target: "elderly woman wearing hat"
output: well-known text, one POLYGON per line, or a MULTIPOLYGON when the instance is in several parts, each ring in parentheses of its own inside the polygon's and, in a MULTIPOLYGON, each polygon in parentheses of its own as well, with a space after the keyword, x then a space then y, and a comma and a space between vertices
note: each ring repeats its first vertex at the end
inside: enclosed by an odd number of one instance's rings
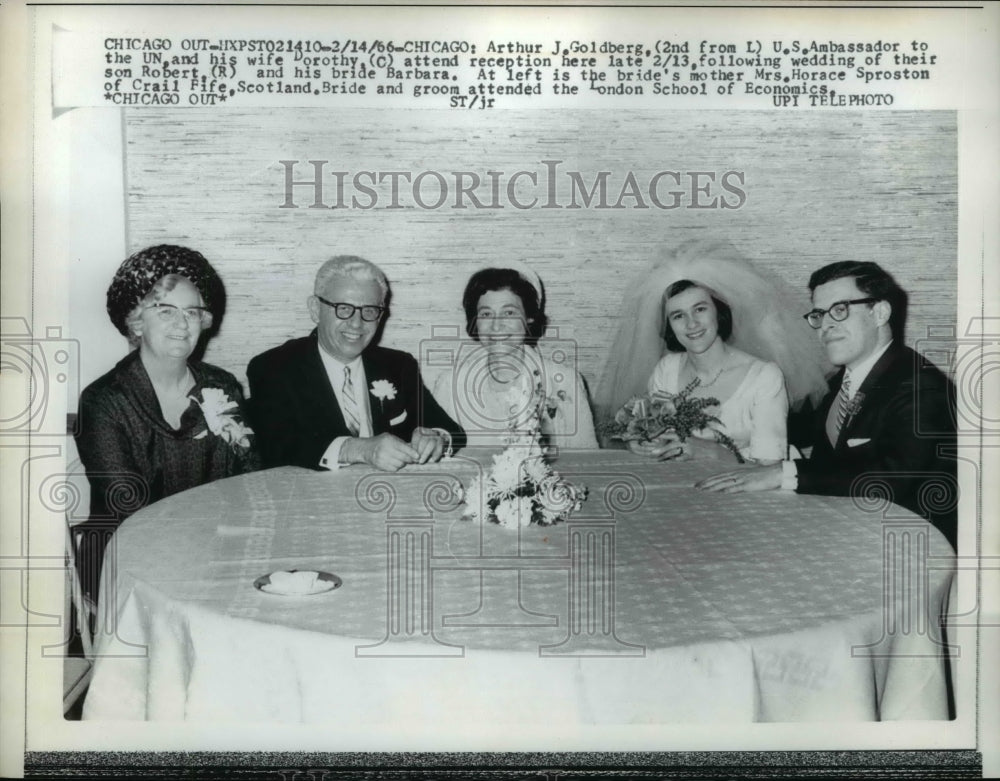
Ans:
POLYGON ((567 448, 598 448, 592 416, 583 382, 563 349, 548 354, 537 348, 537 344, 546 327, 543 289, 538 276, 521 263, 507 267, 482 269, 468 280, 463 297, 467 333, 474 342, 460 346, 450 368, 437 377, 432 392, 445 411, 466 430, 469 445, 498 446, 511 430, 516 430, 529 417, 540 413, 542 435, 552 444, 567 448))
POLYGON ((120 266, 107 292, 107 311, 113 323, 134 349, 111 370, 81 392, 77 444, 91 487, 90 519, 80 527, 81 580, 88 595, 95 596, 103 549, 115 527, 133 512, 164 497, 207 482, 253 470, 259 466, 251 429, 243 422, 241 385, 228 371, 190 359, 201 338, 221 310, 224 292, 216 272, 199 252, 179 246, 160 245, 135 253, 120 266))

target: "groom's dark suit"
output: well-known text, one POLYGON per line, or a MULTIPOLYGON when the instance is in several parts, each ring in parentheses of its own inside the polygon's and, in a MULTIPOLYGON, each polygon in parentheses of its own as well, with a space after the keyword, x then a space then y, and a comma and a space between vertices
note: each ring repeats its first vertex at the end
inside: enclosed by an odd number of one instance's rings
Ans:
POLYGON ((834 446, 830 442, 825 429, 831 406, 837 399, 844 373, 843 369, 832 379, 830 391, 803 430, 804 438, 792 442, 801 447, 812 445, 810 458, 796 461, 799 493, 860 496, 869 491, 889 490, 891 500, 923 516, 942 531, 954 548, 956 541, 957 510, 955 409, 953 385, 941 372, 908 347, 893 343, 875 364, 855 395, 854 412, 845 421, 834 446))
MULTIPOLYGON (((251 397, 252 420, 265 468, 290 464, 317 469, 324 453, 335 438, 350 435, 319 353, 317 334, 315 330, 309 336, 288 341, 253 358, 247 368, 251 397)), ((416 427, 441 428, 451 433, 453 448, 464 445, 464 432, 436 402, 421 380, 417 361, 407 353, 382 347, 368 347, 362 355, 374 434, 390 433, 409 443, 416 427), (380 380, 390 382, 395 390, 395 399, 380 399, 370 393, 373 383, 380 380)))

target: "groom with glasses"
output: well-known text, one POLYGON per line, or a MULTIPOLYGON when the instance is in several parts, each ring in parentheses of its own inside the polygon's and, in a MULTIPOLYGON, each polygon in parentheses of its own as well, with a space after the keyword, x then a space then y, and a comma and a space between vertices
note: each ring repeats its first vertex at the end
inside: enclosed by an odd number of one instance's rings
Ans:
POLYGON ((286 342, 253 358, 247 368, 254 425, 264 466, 295 465, 316 469, 334 469, 351 463, 365 463, 383 471, 395 471, 409 464, 434 462, 464 442, 464 432, 439 406, 421 380, 417 361, 407 353, 373 345, 387 310, 389 290, 385 274, 371 262, 355 256, 337 256, 320 266, 307 306, 316 329, 308 336, 286 342))
POLYGON ((831 382, 831 390, 798 432, 790 425, 792 443, 802 448, 812 447, 809 459, 795 458, 773 466, 748 468, 714 476, 696 485, 706 491, 733 492, 782 488, 802 493, 861 497, 872 490, 928 519, 955 547, 957 530, 956 435, 953 385, 937 368, 902 343, 907 296, 891 276, 875 263, 847 261, 830 264, 812 274, 809 284, 814 308, 803 316, 817 334, 830 361, 840 369, 831 382))

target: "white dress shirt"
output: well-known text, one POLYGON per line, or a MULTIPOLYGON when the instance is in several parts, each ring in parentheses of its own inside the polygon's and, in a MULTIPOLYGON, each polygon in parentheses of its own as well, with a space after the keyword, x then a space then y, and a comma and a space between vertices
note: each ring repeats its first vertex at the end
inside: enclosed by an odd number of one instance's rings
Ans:
MULTIPOLYGON (((373 431, 368 396, 367 381, 361 356, 346 364, 331 356, 320 346, 319 351, 322 363, 332 386, 338 404, 342 411, 344 407, 343 388, 345 376, 345 368, 350 368, 351 378, 355 393, 355 401, 360 414, 358 438, 373 437, 373 431)), ((344 442, 351 437, 345 436, 335 437, 320 459, 319 465, 328 469, 337 469, 341 464, 339 458, 344 442)))
POLYGON ((845 377, 850 377, 850 386, 848 390, 848 396, 849 400, 853 400, 858 391, 877 362, 891 345, 891 340, 883 347, 875 351, 867 358, 852 370, 845 370, 845 377))

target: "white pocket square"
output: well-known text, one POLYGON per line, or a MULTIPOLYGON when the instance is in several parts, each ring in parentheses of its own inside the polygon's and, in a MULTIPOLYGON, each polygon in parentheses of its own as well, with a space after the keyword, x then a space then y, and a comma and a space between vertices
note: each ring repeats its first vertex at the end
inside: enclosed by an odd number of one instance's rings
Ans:
POLYGON ((869 438, 855 438, 847 440, 847 447, 855 447, 866 444, 872 440, 869 438))
POLYGON ((394 426, 400 424, 407 419, 407 411, 404 409, 402 413, 389 421, 389 427, 394 426))

